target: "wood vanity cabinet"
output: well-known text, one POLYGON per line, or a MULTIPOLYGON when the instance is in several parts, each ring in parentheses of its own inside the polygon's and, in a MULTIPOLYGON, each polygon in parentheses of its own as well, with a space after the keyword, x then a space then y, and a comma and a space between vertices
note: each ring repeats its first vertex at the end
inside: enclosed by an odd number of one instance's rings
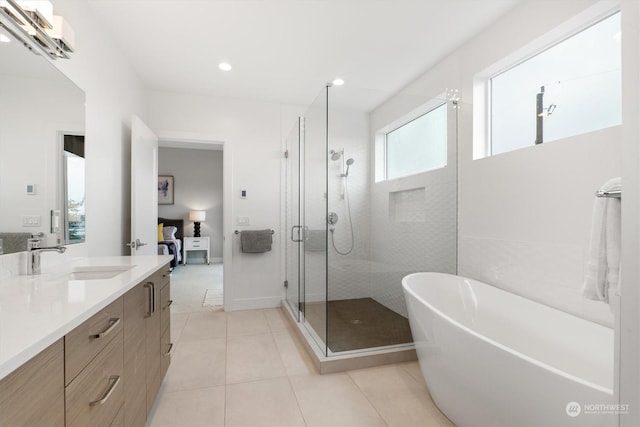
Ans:
POLYGON ((116 300, 66 335, 64 339, 65 345, 65 402, 66 426, 111 426, 124 402, 123 329, 123 297, 116 300))
POLYGON ((159 270, 20 367, 0 381, 0 426, 144 426, 170 361, 170 286, 169 263, 159 270))
POLYGON ((170 323, 170 311, 161 309, 167 304, 163 302, 163 295, 169 295, 170 284, 169 265, 167 264, 155 273, 124 295, 124 325, 125 347, 124 355, 125 365, 125 396, 124 419, 125 426, 144 426, 148 415, 152 408, 166 371, 163 367, 168 365, 170 356, 164 356, 162 345, 162 325, 165 318, 167 330, 170 323))
POLYGON ((0 381, 0 426, 64 426, 65 420, 64 385, 64 372, 63 339, 60 339, 0 381))
POLYGON ((124 426, 144 426, 147 416, 146 403, 147 399, 146 392, 146 319, 148 311, 150 291, 143 281, 124 295, 124 341, 125 391, 124 426))
POLYGON ((172 303, 170 291, 170 285, 168 282, 161 288, 160 301, 161 346, 161 376, 163 379, 168 370, 171 359, 171 353, 173 346, 171 342, 170 329, 170 307, 172 303))
POLYGON ((66 426, 111 426, 124 402, 123 376, 123 332, 118 332, 116 336, 111 340, 65 389, 66 426))

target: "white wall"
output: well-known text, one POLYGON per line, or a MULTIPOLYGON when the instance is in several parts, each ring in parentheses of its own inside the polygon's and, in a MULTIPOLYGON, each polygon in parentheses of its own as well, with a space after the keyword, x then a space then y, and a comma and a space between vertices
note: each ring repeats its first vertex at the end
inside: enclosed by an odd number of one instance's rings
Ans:
POLYGON ((588 243, 594 191, 606 180, 621 173, 620 128, 613 128, 479 160, 473 160, 473 110, 483 107, 473 99, 474 76, 591 6, 593 1, 570 0, 559 2, 524 2, 471 41, 451 54, 374 112, 371 117, 374 123, 382 116, 414 106, 421 97, 435 96, 448 88, 460 89, 462 103, 459 112, 459 274, 476 278, 568 312, 610 325, 613 317, 605 304, 585 300, 580 292, 588 243))
POLYGON ((209 135, 212 140, 224 142, 225 150, 230 149, 232 154, 230 167, 232 176, 231 213, 233 229, 223 237, 232 241, 231 270, 226 272, 225 294, 226 310, 232 310, 279 306, 283 293, 280 246, 281 204, 280 184, 283 153, 282 140, 296 118, 296 109, 274 104, 205 96, 154 92, 148 92, 149 126, 159 134, 190 134, 209 135), (271 228, 275 230, 272 252, 258 254, 244 254, 240 252, 238 236, 232 230, 271 228), (239 216, 249 217, 251 225, 242 227, 236 224, 239 216), (240 199, 240 190, 247 190, 247 199, 240 199))
POLYGON ((56 60, 54 64, 86 93, 86 193, 86 221, 87 235, 86 254, 93 256, 102 255, 124 255, 129 253, 124 243, 130 240, 130 135, 131 115, 135 114, 146 120, 146 105, 142 84, 119 49, 111 38, 106 36, 99 16, 94 15, 87 2, 72 0, 53 0, 55 14, 62 14, 75 31, 77 44, 71 60, 56 60))
POLYGON ((158 216, 163 218, 176 219, 184 219, 184 236, 193 236, 193 223, 188 218, 190 210, 206 210, 206 221, 201 223, 201 236, 210 236, 210 258, 222 258, 222 246, 223 224, 222 220, 223 186, 223 153, 219 150, 209 150, 160 147, 158 153, 158 170, 160 175, 174 175, 174 205, 158 205, 158 216))
POLYGON ((615 355, 615 359, 620 361, 616 375, 616 390, 620 403, 630 404, 629 415, 621 417, 620 426, 640 426, 640 341, 640 309, 640 289, 638 285, 640 274, 640 265, 637 261, 640 257, 639 201, 640 191, 640 170, 639 166, 640 156, 640 122, 638 118, 640 114, 640 2, 630 0, 622 2, 623 76, 623 178, 624 188, 622 218, 622 225, 624 232, 622 236, 622 277, 620 302, 621 310, 617 318, 616 349, 620 351, 615 355))
MULTIPOLYGON (((473 144, 470 106, 464 111, 460 142, 459 274, 476 278, 570 313, 611 326, 614 320, 608 306, 600 302, 593 302, 582 297, 581 290, 588 250, 594 192, 610 178, 621 175, 621 141, 620 126, 478 160, 472 160, 473 144)), ((512 53, 514 49, 525 45, 587 9, 594 2, 582 1, 562 1, 551 11, 546 4, 528 2, 515 10, 459 52, 461 67, 466 72, 462 77, 467 87, 475 74, 512 53), (482 46, 493 45, 491 53, 482 55, 482 46), (528 22, 538 22, 537 27, 528 27, 528 22)), ((468 89, 463 91, 463 101, 471 97, 468 89)))

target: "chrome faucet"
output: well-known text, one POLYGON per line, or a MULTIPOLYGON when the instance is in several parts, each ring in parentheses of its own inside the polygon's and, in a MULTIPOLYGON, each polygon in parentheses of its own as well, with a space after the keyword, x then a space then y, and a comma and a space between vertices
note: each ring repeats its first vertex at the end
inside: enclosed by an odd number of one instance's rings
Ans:
POLYGON ((41 252, 49 251, 53 251, 57 252, 61 254, 65 252, 67 248, 61 245, 48 247, 37 247, 41 240, 37 239, 29 239, 28 244, 27 275, 36 275, 41 274, 41 252))

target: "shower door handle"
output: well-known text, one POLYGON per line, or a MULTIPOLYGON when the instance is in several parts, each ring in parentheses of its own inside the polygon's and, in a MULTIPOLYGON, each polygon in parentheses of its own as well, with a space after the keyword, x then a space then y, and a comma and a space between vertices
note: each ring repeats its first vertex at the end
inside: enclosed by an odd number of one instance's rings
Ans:
POLYGON ((292 226, 291 231, 291 241, 294 242, 302 242, 303 240, 301 234, 302 226, 292 226), (294 236, 294 230, 297 229, 298 229, 298 239, 295 239, 294 236))

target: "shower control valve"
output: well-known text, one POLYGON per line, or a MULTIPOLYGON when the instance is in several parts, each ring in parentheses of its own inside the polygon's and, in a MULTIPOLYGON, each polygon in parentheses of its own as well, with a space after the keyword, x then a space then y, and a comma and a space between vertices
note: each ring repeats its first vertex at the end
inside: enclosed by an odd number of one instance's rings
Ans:
POLYGON ((327 221, 329 225, 335 225, 338 221, 339 219, 337 213, 333 212, 331 212, 328 214, 327 221))

